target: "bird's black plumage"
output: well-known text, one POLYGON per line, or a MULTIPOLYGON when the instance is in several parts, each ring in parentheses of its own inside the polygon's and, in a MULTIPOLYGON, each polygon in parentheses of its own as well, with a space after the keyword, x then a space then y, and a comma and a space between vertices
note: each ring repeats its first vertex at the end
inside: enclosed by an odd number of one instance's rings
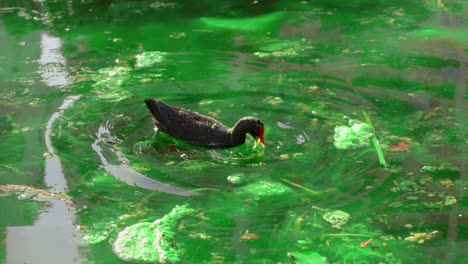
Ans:
POLYGON ((146 99, 145 103, 153 117, 156 125, 159 130, 178 139, 186 141, 192 144, 209 147, 226 148, 237 146, 243 144, 246 139, 246 134, 250 133, 256 140, 260 140, 264 144, 263 134, 264 128, 263 123, 258 119, 254 117, 247 117, 241 118, 231 129, 220 122, 214 119, 186 109, 167 105, 162 100, 146 99))

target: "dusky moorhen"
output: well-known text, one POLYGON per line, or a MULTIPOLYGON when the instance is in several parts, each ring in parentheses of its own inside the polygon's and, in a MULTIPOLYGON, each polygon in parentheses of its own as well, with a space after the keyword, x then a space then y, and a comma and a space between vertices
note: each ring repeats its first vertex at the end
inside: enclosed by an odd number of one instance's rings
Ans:
POLYGON ((245 143, 247 133, 250 133, 258 144, 259 140, 265 147, 264 136, 264 125, 259 119, 251 116, 241 118, 231 129, 220 122, 214 119, 186 109, 167 105, 162 100, 146 99, 145 102, 153 117, 157 128, 163 132, 178 139, 186 141, 192 144, 208 147, 217 148, 228 148, 237 146, 245 143))

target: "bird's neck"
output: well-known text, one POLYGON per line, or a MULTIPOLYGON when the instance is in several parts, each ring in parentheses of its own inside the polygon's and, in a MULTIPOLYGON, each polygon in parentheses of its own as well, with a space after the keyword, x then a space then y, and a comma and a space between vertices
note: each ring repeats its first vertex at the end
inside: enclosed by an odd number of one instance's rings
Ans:
POLYGON ((230 129, 230 141, 233 147, 236 146, 240 145, 244 143, 245 143, 247 131, 247 129, 241 126, 236 126, 230 129))

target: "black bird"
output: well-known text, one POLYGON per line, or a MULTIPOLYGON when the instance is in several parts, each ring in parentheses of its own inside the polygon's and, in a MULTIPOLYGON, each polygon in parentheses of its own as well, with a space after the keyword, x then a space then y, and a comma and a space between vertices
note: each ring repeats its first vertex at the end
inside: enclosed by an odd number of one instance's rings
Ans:
POLYGON ((231 129, 214 119, 186 109, 170 106, 165 103, 161 100, 146 99, 145 102, 153 117, 157 128, 163 132, 175 138, 186 141, 192 144, 208 147, 217 148, 228 148, 237 146, 245 143, 247 133, 250 133, 254 138, 256 143, 261 142, 263 146, 265 145, 264 138, 264 125, 260 120, 254 117, 242 117, 231 129))

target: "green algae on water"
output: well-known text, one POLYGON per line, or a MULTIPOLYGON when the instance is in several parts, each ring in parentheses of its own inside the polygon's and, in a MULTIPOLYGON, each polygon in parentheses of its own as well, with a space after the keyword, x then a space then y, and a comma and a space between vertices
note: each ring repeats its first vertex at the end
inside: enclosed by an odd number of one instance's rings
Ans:
POLYGON ((253 54, 261 58, 278 57, 294 57, 303 54, 307 50, 313 47, 305 44, 308 44, 304 41, 298 41, 276 40, 271 40, 270 42, 264 43, 261 45, 259 45, 259 50, 253 54))
POLYGON ((261 179, 257 181, 247 185, 237 190, 236 193, 237 195, 248 198, 257 200, 264 199, 275 196, 285 195, 289 195, 293 193, 293 190, 289 187, 281 183, 271 180, 261 179))
POLYGON ((233 184, 236 185, 244 184, 247 180, 245 174, 243 173, 234 173, 236 174, 229 175, 227 178, 228 181, 233 184))
POLYGON ((332 227, 340 229, 342 226, 346 224, 351 216, 347 213, 341 210, 336 210, 328 212, 327 212, 323 214, 323 219, 332 225, 332 227))
POLYGON ((114 101, 120 101, 125 99, 131 96, 131 93, 123 88, 125 84, 131 77, 132 68, 124 66, 118 66, 114 67, 111 67, 99 69, 96 74, 90 77, 96 82, 92 85, 96 93, 100 99, 104 99, 114 101))
POLYGON ((139 223, 128 227, 119 233, 117 238, 113 245, 113 249, 116 255, 123 260, 133 262, 155 263, 178 262, 184 253, 184 249, 180 247, 175 239, 177 224, 180 219, 190 214, 194 211, 186 205, 174 207, 171 211, 162 218, 157 220, 152 223, 139 223))
POLYGON ((370 145, 370 139, 373 135, 372 128, 370 125, 361 122, 357 120, 350 120, 348 126, 336 126, 334 130, 334 146, 339 149, 349 149, 363 147, 370 145))
POLYGON ((150 67, 156 64, 164 62, 167 54, 166 52, 157 51, 154 51, 150 52, 144 52, 140 54, 136 55, 136 62, 135 67, 138 68, 143 68, 150 67))

